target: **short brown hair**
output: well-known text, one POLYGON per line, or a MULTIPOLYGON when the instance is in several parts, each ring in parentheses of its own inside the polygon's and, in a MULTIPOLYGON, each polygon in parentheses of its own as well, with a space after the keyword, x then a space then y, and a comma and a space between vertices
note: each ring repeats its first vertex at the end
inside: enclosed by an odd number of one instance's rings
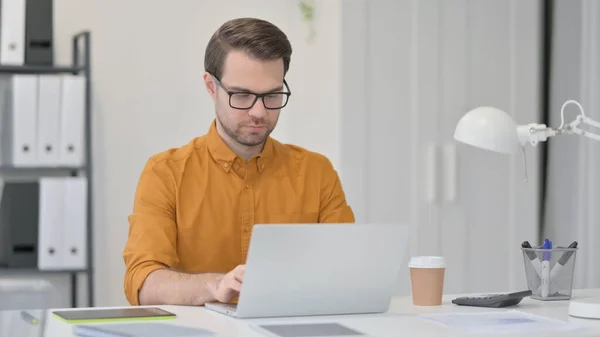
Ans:
POLYGON ((244 51, 249 55, 260 60, 272 60, 282 58, 284 66, 284 74, 288 72, 292 51, 291 44, 287 37, 278 27, 267 21, 254 18, 239 18, 225 22, 213 35, 206 46, 204 64, 205 70, 220 79, 222 75, 224 62, 228 52, 233 49, 239 49, 244 51))

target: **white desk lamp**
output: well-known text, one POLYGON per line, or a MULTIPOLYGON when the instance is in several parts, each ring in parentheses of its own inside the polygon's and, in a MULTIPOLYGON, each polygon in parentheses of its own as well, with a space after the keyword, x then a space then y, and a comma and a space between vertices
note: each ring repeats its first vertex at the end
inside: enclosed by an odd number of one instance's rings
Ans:
MULTIPOLYGON (((516 125, 510 115, 503 111, 493 107, 479 107, 468 112, 460 119, 455 129, 454 138, 458 141, 481 149, 512 155, 520 149, 524 151, 524 147, 528 144, 535 147, 540 141, 545 141, 550 137, 562 134, 575 134, 584 136, 600 141, 600 135, 578 128, 581 123, 600 128, 600 123, 594 121, 585 115, 583 107, 576 101, 568 100, 561 107, 561 125, 557 128, 548 127, 544 124, 533 123, 524 125, 516 125), (566 125, 564 121, 564 111, 566 106, 571 103, 577 105, 581 111, 575 120, 566 125)), ((571 300, 569 308, 569 315, 577 317, 600 319, 600 299, 596 298, 571 300)))
POLYGON ((585 136, 593 139, 600 140, 600 135, 583 130, 578 127, 581 123, 600 128, 600 124, 586 116, 583 108, 577 101, 569 100, 562 105, 561 112, 561 125, 557 128, 551 128, 543 124, 534 123, 517 126, 511 117, 504 111, 491 107, 481 107, 471 110, 460 119, 455 130, 454 138, 459 141, 470 145, 492 151, 509 154, 514 154, 519 148, 528 144, 535 146, 541 141, 546 141, 549 137, 561 134, 576 134, 585 136), (580 113, 575 120, 568 124, 564 124, 564 111, 566 106, 571 103, 578 105, 580 113))

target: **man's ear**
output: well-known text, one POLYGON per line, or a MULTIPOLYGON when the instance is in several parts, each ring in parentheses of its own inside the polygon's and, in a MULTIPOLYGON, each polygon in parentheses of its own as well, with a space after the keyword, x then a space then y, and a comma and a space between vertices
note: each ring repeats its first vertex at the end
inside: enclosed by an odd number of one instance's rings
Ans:
POLYGON ((205 72, 203 76, 206 88, 208 92, 211 96, 214 99, 212 100, 216 99, 216 86, 217 86, 211 74, 207 72, 205 72))

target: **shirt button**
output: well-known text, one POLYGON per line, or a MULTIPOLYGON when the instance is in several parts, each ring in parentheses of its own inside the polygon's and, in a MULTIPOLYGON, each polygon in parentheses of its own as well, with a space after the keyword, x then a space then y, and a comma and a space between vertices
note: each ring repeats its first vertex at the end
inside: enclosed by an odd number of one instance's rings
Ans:
POLYGON ((245 186, 245 189, 250 189, 250 187, 247 183, 245 186))
POLYGON ((250 226, 245 226, 245 231, 248 232, 250 231, 250 226))
POLYGON ((229 167, 229 163, 224 163, 224 165, 222 165, 226 168, 228 168, 229 167))

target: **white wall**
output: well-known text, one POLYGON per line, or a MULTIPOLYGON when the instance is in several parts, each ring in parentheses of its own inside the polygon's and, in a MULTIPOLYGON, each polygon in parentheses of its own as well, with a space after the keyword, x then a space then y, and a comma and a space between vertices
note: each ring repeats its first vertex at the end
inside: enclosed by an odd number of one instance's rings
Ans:
MULTIPOLYGON (((201 83, 204 47, 213 31, 225 20, 240 16, 258 16, 274 22, 288 34, 294 48, 288 81, 294 94, 273 136, 285 142, 292 142, 328 155, 341 174, 344 186, 359 221, 410 221, 417 234, 412 240, 411 253, 446 254, 451 262, 447 291, 504 289, 517 286, 521 266, 517 238, 535 236, 536 176, 532 171, 529 185, 522 184, 520 157, 509 159, 458 147, 458 201, 429 204, 423 201, 424 184, 430 183, 424 154, 429 146, 437 151, 439 162, 435 175, 441 194, 445 167, 440 153, 446 144, 454 144, 451 138, 453 126, 464 111, 479 104, 493 104, 510 111, 522 123, 536 115, 536 49, 518 35, 536 39, 538 1, 526 2, 414 0, 369 1, 365 0, 316 0, 316 40, 307 43, 308 28, 302 21, 297 1, 265 0, 222 0, 217 2, 185 0, 171 2, 140 0, 64 0, 55 2, 57 60, 62 63, 70 62, 70 36, 84 28, 92 31, 95 231, 94 238, 96 305, 126 304, 123 292, 124 267, 121 255, 127 236, 129 215, 140 170, 149 156, 168 147, 179 146, 206 132, 213 115, 212 104, 201 83), (489 181, 496 185, 482 194, 474 189, 489 181), (501 264, 490 267, 485 258, 494 256, 501 264), (493 240, 501 240, 503 244, 495 247, 493 240)), ((529 153, 530 172, 537 168, 536 158, 529 153)), ((407 278, 398 290, 407 293, 407 278)))
MULTIPOLYGON (((481 105, 491 105, 506 110, 519 123, 537 121, 540 116, 539 69, 540 63, 540 1, 454 0, 397 0, 393 1, 344 1, 343 32, 343 109, 342 158, 345 187, 361 221, 408 223, 412 228, 410 251, 412 255, 444 255, 449 263, 445 291, 450 292, 483 292, 517 290, 526 286, 520 244, 524 240, 536 241, 538 236, 539 178, 539 151, 527 151, 529 181, 525 184, 522 158, 505 156, 457 145, 452 138, 455 126, 461 116, 469 110, 481 105), (353 77, 361 84, 347 84, 353 77)), ((403 277, 397 290, 401 295, 409 292, 409 278, 403 277)))
POLYGON ((134 0, 123 1, 62 0, 55 2, 55 36, 58 63, 70 63, 71 35, 83 29, 92 31, 93 138, 94 146, 94 249, 96 296, 96 305, 124 304, 123 283, 124 266, 121 255, 128 233, 127 216, 130 212, 139 173, 149 156, 170 147, 179 146, 206 132, 214 115, 210 98, 204 89, 202 80, 204 48, 213 32, 226 20, 240 16, 255 16, 270 20, 288 34, 294 48, 288 80, 293 94, 289 104, 282 113, 279 126, 273 135, 282 141, 295 143, 326 154, 339 167, 340 140, 338 122, 340 111, 339 65, 340 53, 340 0, 318 1, 315 22, 316 38, 310 45, 306 40, 309 28, 304 24, 296 1, 266 0, 199 1, 195 0, 162 1, 134 0))
MULTIPOLYGON (((600 252, 596 250, 594 245, 600 238, 598 226, 600 215, 598 204, 600 185, 598 174, 600 166, 600 141, 574 135, 555 137, 549 141, 548 170, 545 222, 545 234, 552 240, 566 247, 573 241, 579 241, 579 250, 576 255, 574 288, 587 288, 600 286, 600 270, 597 265, 600 252)), ((554 20, 553 54, 551 88, 550 125, 558 128, 561 122, 561 108, 564 102, 571 99, 576 100, 583 106, 586 115, 596 121, 600 121, 600 102, 598 93, 600 92, 600 1, 578 0, 566 1, 556 1, 554 20)), ((565 123, 572 122, 580 110, 574 105, 568 105, 565 112, 565 123)), ((598 133, 599 129, 581 124, 582 129, 598 133)))

